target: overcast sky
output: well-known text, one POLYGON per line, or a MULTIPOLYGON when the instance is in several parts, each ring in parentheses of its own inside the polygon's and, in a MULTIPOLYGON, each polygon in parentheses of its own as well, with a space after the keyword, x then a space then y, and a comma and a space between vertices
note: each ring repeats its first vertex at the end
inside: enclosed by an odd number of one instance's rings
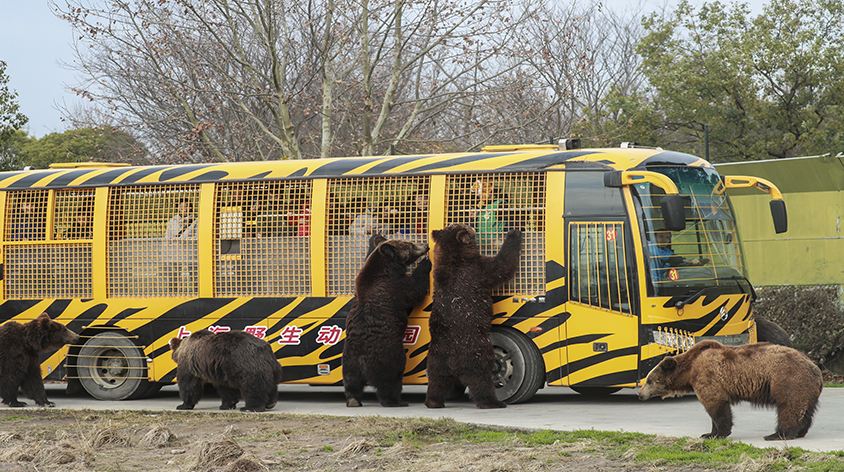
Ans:
MULTIPOLYGON (((81 106, 81 100, 67 90, 68 86, 78 82, 74 72, 68 69, 64 64, 72 60, 72 30, 67 24, 53 15, 49 0, 0 0, 0 54, 0 59, 7 62, 11 88, 19 93, 19 101, 25 114, 29 117, 28 132, 39 137, 51 132, 64 130, 67 126, 62 122, 59 108, 65 106, 71 108, 81 106)), ((658 10, 676 3, 664 0, 641 0, 646 11, 658 10)), ((603 0, 609 8, 624 11, 630 8, 631 0, 603 0)), ((747 0, 757 12, 765 0, 747 0)), ((699 5, 703 0, 692 0, 699 5)))

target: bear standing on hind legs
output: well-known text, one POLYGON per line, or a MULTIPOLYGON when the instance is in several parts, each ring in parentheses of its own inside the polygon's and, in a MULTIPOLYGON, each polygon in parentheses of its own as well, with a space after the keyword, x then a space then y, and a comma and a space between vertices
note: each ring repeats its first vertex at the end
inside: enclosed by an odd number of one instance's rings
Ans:
POLYGON ((17 400, 19 389, 26 395, 34 399, 37 405, 51 407, 56 406, 47 399, 40 368, 39 355, 51 352, 67 344, 75 344, 79 342, 79 336, 64 325, 51 319, 48 314, 44 313, 34 320, 24 324, 9 322, 0 327, 0 396, 3 404, 13 407, 25 407, 26 403, 17 400))
POLYGON ((442 408, 446 399, 453 391, 456 383, 467 386, 473 400, 479 408, 501 408, 507 406, 496 398, 493 380, 494 354, 489 334, 492 320, 492 290, 511 279, 517 271, 521 251, 522 237, 520 230, 510 230, 496 257, 481 256, 475 231, 465 225, 453 224, 444 229, 431 233, 436 244, 434 255, 435 259, 434 282, 435 286, 430 324, 431 339, 427 362, 428 387, 425 405, 430 408, 442 408))
POLYGON ((423 301, 429 289, 430 261, 426 256, 428 249, 427 245, 397 240, 386 240, 380 236, 376 235, 370 238, 369 255, 356 278, 355 297, 346 322, 346 336, 343 353, 343 378, 347 407, 360 407, 364 386, 368 384, 375 387, 380 404, 386 407, 407 406, 401 400, 402 380, 406 359, 402 341, 410 312, 423 301))

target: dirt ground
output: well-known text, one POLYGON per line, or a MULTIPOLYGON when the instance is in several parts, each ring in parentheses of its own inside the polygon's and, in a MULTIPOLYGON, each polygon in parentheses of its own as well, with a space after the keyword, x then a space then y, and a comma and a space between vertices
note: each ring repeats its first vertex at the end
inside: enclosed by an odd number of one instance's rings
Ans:
MULTIPOLYGON (((220 471, 236 472, 297 470, 468 471, 560 471, 685 470, 765 470, 776 461, 782 461, 781 452, 748 452, 722 463, 693 459, 712 445, 697 440, 690 441, 628 433, 577 432, 573 433, 529 432, 477 427, 446 420, 396 419, 371 417, 353 418, 235 413, 208 413, 80 412, 45 410, 7 410, 0 411, 0 471, 139 471, 162 470, 201 472, 220 471), (662 453, 666 448, 679 450, 680 458, 662 453)), ((719 449, 721 455, 734 447, 727 443, 719 449)))

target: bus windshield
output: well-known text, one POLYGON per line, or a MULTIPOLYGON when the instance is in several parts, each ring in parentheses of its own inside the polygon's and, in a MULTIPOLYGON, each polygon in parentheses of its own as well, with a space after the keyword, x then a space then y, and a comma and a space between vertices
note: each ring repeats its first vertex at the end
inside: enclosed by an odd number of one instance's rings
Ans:
POLYGON ((655 296, 671 296, 692 293, 706 287, 719 286, 726 290, 740 292, 743 270, 732 211, 728 203, 720 177, 714 169, 694 167, 666 166, 648 168, 670 177, 677 185, 681 195, 688 198, 686 209, 686 228, 682 231, 671 232, 664 228, 660 207, 660 200, 664 194, 662 190, 649 184, 642 184, 634 186, 634 194, 641 206, 639 217, 643 233, 650 284, 655 296))

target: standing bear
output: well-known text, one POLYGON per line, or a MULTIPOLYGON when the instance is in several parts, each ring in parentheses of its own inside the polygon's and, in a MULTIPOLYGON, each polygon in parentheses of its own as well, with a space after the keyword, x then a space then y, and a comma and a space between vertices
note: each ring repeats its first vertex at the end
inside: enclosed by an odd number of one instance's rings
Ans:
POLYGON ((355 281, 355 297, 346 322, 346 336, 343 353, 343 378, 347 407, 361 407, 361 398, 365 385, 374 385, 380 405, 387 407, 406 406, 401 400, 402 380, 406 359, 402 341, 410 312, 423 301, 429 290, 431 263, 426 256, 428 249, 427 245, 398 240, 386 240, 376 234, 370 238, 370 252, 355 281))
POLYGON ((268 343, 242 331, 225 332, 214 334, 207 330, 202 330, 191 334, 187 339, 173 338, 170 342, 173 360, 177 363, 177 381, 182 402, 176 409, 183 410, 191 410, 201 398, 204 384, 209 383, 215 387, 222 400, 220 410, 233 410, 241 398, 245 399, 245 407, 240 410, 259 412, 274 408, 278 394, 277 385, 282 381, 282 369, 268 343))
POLYGON ((53 407, 54 403, 48 401, 44 387, 39 360, 39 356, 58 349, 66 344, 75 344, 79 342, 79 336, 64 325, 51 319, 48 314, 44 313, 26 324, 10 322, 0 326, 0 396, 3 404, 13 407, 23 407, 27 404, 16 399, 20 388, 26 396, 34 399, 37 405, 53 407))
POLYGON ((434 292, 430 326, 431 339, 427 362, 428 389, 425 403, 428 408, 442 408, 446 399, 453 394, 456 385, 468 386, 470 395, 478 408, 502 408, 507 405, 496 398, 493 380, 494 354, 489 334, 492 320, 492 290, 513 278, 518 268, 523 236, 519 230, 509 231, 496 257, 481 256, 475 230, 463 225, 453 224, 431 234, 436 244, 434 252, 434 292))
POLYGON ((686 353, 664 359, 649 373, 639 394, 640 399, 645 400, 655 396, 664 398, 694 392, 712 419, 712 431, 701 436, 705 438, 722 438, 730 435, 733 427, 731 405, 740 401, 746 401, 759 406, 776 406, 778 415, 776 431, 772 435, 765 436, 764 440, 787 440, 804 437, 810 427, 822 388, 822 376, 819 368, 809 359, 797 350, 783 346, 766 343, 760 343, 734 347, 724 346, 714 341, 708 340, 697 343, 686 353))

